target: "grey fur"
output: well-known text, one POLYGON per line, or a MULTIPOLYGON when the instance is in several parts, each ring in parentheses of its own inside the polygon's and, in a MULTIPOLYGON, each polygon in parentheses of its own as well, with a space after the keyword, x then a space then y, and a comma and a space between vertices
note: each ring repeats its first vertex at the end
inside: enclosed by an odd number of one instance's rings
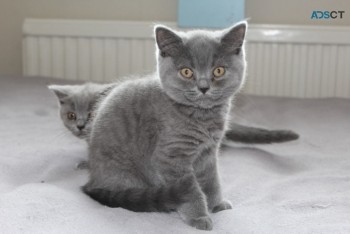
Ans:
MULTIPOLYGON (((56 94, 58 98, 66 97, 63 95, 67 93, 67 100, 74 104, 71 108, 67 108, 67 104, 60 105, 60 116, 62 121, 68 130, 77 137, 85 139, 89 137, 91 128, 88 118, 89 113, 93 113, 96 105, 101 101, 101 98, 105 96, 113 88, 116 83, 102 85, 89 83, 84 85, 53 85, 48 87, 56 94), (80 118, 86 118, 86 123, 87 129, 86 127, 81 135, 76 127, 76 121, 71 121, 67 119, 67 113, 68 111, 76 112, 80 118), (79 112, 75 111, 79 109, 79 112)), ((272 130, 247 126, 235 123, 230 123, 225 135, 226 140, 250 144, 263 144, 280 143, 295 140, 299 138, 298 134, 290 130, 272 130)), ((78 168, 83 169, 87 168, 87 162, 83 162, 78 165, 78 168)))
POLYGON ((85 140, 89 137, 91 129, 91 120, 94 112, 95 106, 101 97, 105 96, 111 89, 115 84, 100 84, 89 83, 81 85, 51 85, 47 87, 52 90, 58 99, 59 104, 60 108, 60 117, 64 125, 71 133, 77 137, 85 140), (70 111, 76 115, 76 120, 69 120, 67 115, 70 111))
POLYGON ((232 141, 239 142, 247 144, 264 144, 279 143, 296 140, 300 137, 298 134, 290 130, 271 130, 262 128, 247 126, 235 123, 230 123, 230 129, 225 132, 225 136, 226 140, 230 140, 232 141))
POLYGON ((137 211, 165 211, 176 210, 186 223, 199 229, 211 230, 213 224, 207 212, 216 212, 226 209, 231 209, 231 204, 222 197, 217 166, 217 155, 226 127, 232 97, 243 85, 245 74, 245 58, 243 45, 246 29, 246 21, 228 29, 218 32, 197 31, 186 33, 177 33, 163 26, 156 27, 155 31, 157 44, 158 74, 152 79, 145 79, 124 82, 113 89, 99 105, 93 124, 89 145, 89 164, 90 178, 88 183, 83 187, 83 191, 99 202, 114 207, 121 207, 137 211), (216 81, 213 77, 213 69, 218 66, 225 66, 225 74, 216 81), (183 67, 191 68, 194 73, 192 80, 182 77, 179 72, 183 67), (205 94, 199 90, 204 86, 209 89, 205 94))
MULTIPOLYGON (((59 114, 62 121, 65 127, 75 136, 81 139, 88 141, 91 132, 92 120, 96 106, 107 93, 116 85, 115 83, 109 84, 98 84, 89 83, 82 85, 51 85, 47 87, 52 90, 58 99, 59 104, 60 108, 59 114), (76 120, 70 120, 67 116, 70 111, 76 115, 76 120)), ((88 163, 85 159, 76 164, 78 169, 88 169, 88 163)))

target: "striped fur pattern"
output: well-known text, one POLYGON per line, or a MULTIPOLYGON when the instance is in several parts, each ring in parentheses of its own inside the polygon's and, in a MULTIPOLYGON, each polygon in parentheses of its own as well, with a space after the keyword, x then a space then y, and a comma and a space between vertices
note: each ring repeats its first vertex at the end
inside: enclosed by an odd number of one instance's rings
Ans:
POLYGON ((82 190, 94 199, 98 201, 102 204, 111 207, 122 207, 137 212, 168 212, 175 211, 179 204, 185 203, 195 187, 194 180, 187 176, 185 176, 169 186, 152 186, 144 188, 131 188, 120 191, 115 191, 107 189, 95 188, 89 190, 88 186, 82 187, 82 190))

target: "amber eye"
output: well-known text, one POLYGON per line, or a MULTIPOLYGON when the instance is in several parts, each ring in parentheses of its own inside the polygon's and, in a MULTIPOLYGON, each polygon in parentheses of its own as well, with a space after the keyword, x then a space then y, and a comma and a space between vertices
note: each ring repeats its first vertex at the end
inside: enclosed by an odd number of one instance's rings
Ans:
POLYGON ((67 114, 67 118, 70 120, 76 120, 76 114, 72 112, 68 112, 67 114))
POLYGON ((189 68, 182 68, 180 72, 182 76, 188 79, 192 78, 193 74, 193 71, 189 68))
POLYGON ((218 67, 214 69, 213 74, 215 78, 218 78, 224 75, 225 71, 225 68, 223 67, 218 67))

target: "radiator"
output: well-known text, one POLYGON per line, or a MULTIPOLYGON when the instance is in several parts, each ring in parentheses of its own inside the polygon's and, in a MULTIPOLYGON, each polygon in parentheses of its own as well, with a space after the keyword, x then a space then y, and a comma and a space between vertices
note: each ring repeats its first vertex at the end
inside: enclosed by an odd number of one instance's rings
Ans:
MULTIPOLYGON (((153 23, 149 22, 107 21, 26 19, 23 26, 23 74, 29 76, 40 76, 79 80, 102 82, 112 81, 124 76, 149 73, 155 71, 155 43, 153 37, 153 23)), ((247 82, 244 88, 245 93, 265 96, 310 97, 316 98, 325 97, 339 97, 350 98, 350 44, 350 28, 344 27, 296 26, 274 25, 249 25, 246 45, 248 66, 247 73, 247 82)), ((167 21, 166 25, 176 28, 176 24, 167 21)))

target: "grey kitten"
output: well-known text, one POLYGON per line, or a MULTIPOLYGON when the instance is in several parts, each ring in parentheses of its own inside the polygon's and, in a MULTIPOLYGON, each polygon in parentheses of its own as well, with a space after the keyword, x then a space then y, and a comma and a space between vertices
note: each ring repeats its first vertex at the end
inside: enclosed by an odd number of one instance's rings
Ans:
POLYGON ((115 84, 98 84, 89 83, 82 85, 51 85, 47 87, 52 90, 58 99, 60 106, 60 117, 65 127, 74 135, 79 138, 87 140, 90 134, 91 128, 91 121, 94 114, 94 109, 96 104, 102 96, 106 95, 106 94, 115 84))
MULTIPOLYGON (((83 85, 51 85, 49 87, 56 95, 60 103, 60 116, 62 121, 68 130, 74 135, 85 140, 90 135, 91 125, 90 121, 97 103, 103 97, 110 91, 115 84, 104 84, 106 85, 88 83, 83 85), (78 124, 81 124, 80 128, 82 128, 80 131, 78 124), (72 119, 72 114, 76 117, 72 119), (80 122, 76 120, 80 118, 80 122)), ((279 143, 298 139, 299 135, 294 132, 289 130, 272 130, 242 125, 235 123, 230 123, 228 129, 225 134, 225 138, 228 140, 242 143, 253 144, 258 144, 279 143)))
MULTIPOLYGON (((58 99, 60 107, 60 117, 64 125, 71 133, 77 137, 88 141, 89 136, 90 136, 92 121, 94 114, 95 107, 102 97, 103 97, 117 84, 98 84, 89 83, 82 85, 51 85, 47 87, 52 90, 58 99)), ((76 164, 78 169, 88 169, 88 163, 85 159, 76 164)))
POLYGON ((241 87, 244 82, 245 72, 245 54, 243 46, 247 23, 242 22, 226 30, 217 32, 197 31, 185 33, 175 32, 163 26, 156 27, 157 59, 158 75, 151 79, 124 82, 113 89, 99 105, 93 123, 89 144, 89 182, 82 188, 85 193, 102 204, 112 207, 121 207, 135 211, 149 212, 156 211, 168 212, 176 210, 185 222, 199 229, 212 230, 212 223, 208 212, 217 212, 232 208, 231 203, 223 199, 217 167, 217 155, 226 127, 232 97, 241 87))

